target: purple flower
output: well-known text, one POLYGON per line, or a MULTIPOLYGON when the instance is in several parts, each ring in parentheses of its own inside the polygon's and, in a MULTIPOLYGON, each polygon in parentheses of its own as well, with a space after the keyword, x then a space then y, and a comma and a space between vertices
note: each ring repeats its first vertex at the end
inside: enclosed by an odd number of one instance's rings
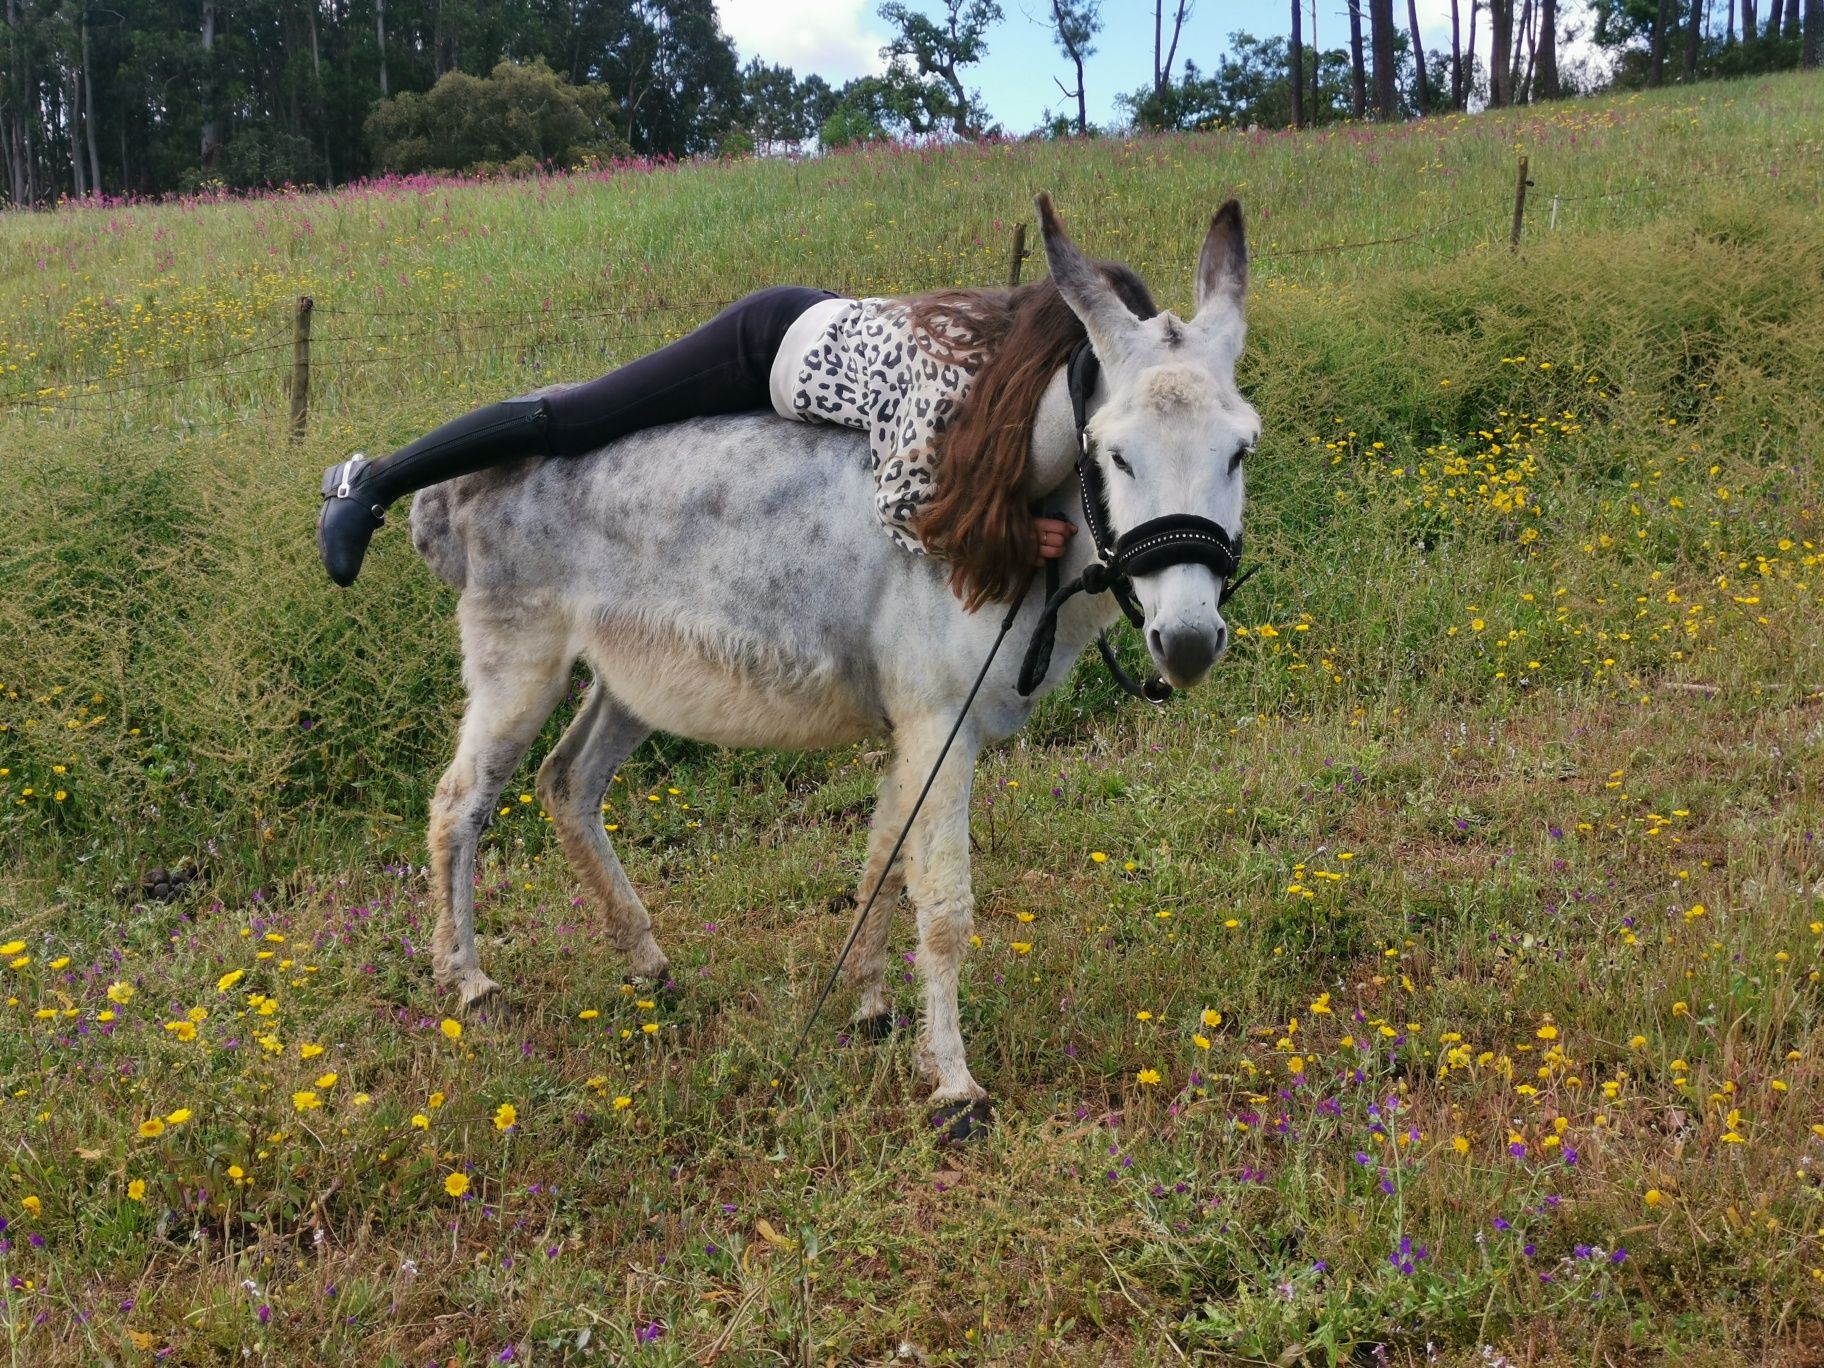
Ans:
POLYGON ((1628 1257, 1625 1248, 1618 1248, 1610 1255, 1610 1262, 1615 1265, 1620 1265, 1624 1263, 1628 1257))
POLYGON ((637 1335, 638 1342, 642 1344, 648 1344, 656 1342, 664 1336, 665 1328, 660 1322, 652 1321, 638 1328, 637 1335))
POLYGON ((1511 1229, 1511 1223, 1504 1218, 1498 1216, 1493 1219, 1493 1225, 1496 1230, 1501 1231, 1506 1231, 1511 1229))
POLYGON ((269 1323, 271 1315, 271 1310, 270 1305, 262 1303, 258 1308, 256 1313, 259 1323, 263 1326, 269 1323))

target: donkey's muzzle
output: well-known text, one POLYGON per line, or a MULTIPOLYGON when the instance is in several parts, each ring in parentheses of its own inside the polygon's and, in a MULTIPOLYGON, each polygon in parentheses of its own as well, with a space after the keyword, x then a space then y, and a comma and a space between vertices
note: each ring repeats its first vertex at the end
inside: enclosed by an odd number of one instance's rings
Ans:
POLYGON ((1194 626, 1179 624, 1164 628, 1155 627, 1148 630, 1147 639, 1150 652, 1165 679, 1176 689, 1191 688, 1201 681, 1228 646, 1228 629, 1219 617, 1211 626, 1194 626))

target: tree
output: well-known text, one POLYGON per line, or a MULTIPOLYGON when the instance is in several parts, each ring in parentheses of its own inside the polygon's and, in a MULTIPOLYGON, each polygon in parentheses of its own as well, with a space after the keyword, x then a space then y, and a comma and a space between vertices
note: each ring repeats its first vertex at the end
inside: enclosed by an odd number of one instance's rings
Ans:
POLYGON ((805 109, 804 94, 791 68, 763 62, 756 56, 742 72, 743 109, 741 121, 762 152, 772 151, 780 144, 796 144, 809 137, 813 129, 805 109))
POLYGON ((1396 79, 1396 39, 1391 0, 1369 0, 1371 40, 1373 50, 1375 107, 1377 117, 1384 120, 1392 120, 1398 117, 1398 103, 1396 79))
POLYGON ((1537 75, 1534 93, 1536 98, 1542 100, 1557 100, 1562 93, 1557 58, 1557 0, 1541 0, 1541 12, 1537 54, 1537 75))
POLYGON ((1412 45, 1415 80, 1415 101, 1421 115, 1430 111, 1431 97, 1428 87, 1424 53, 1416 9, 1416 0, 1407 0, 1408 14, 1412 45))
POLYGON ((1075 75, 1075 89, 1067 89, 1058 81, 1059 88, 1067 98, 1074 98, 1077 103, 1076 134, 1083 137, 1088 133, 1084 71, 1084 60, 1094 53, 1093 41, 1102 28, 1101 0, 1051 0, 1052 25, 1053 37, 1068 60, 1073 64, 1075 75))
POLYGON ((880 16, 899 30, 882 54, 891 62, 911 61, 918 75, 940 81, 947 98, 946 116, 958 138, 977 139, 986 132, 987 115, 978 97, 964 90, 960 71, 979 62, 986 51, 986 30, 1004 17, 998 0, 945 0, 944 19, 936 22, 898 0, 888 0, 879 9, 880 16))
POLYGON ((1513 0, 1489 0, 1491 40, 1488 103, 1490 108, 1499 108, 1512 103, 1510 72, 1513 48, 1513 0))
POLYGON ((1304 47, 1302 39, 1302 10, 1303 0, 1291 0, 1291 18, 1289 48, 1290 83, 1293 127, 1301 128, 1305 127, 1304 96, 1304 47))
MULTIPOLYGON (((1360 121, 1366 117, 1366 73, 1363 44, 1361 0, 1348 0, 1348 9, 1350 32, 1350 80, 1352 117, 1360 121)), ((1452 0, 1454 21, 1456 0, 1452 0)))
POLYGON ((1173 17, 1168 45, 1165 35, 1166 0, 1155 0, 1153 62, 1153 92, 1156 98, 1163 99, 1170 81, 1183 26, 1191 11, 1191 0, 1173 0, 1173 17))
POLYGON ((379 102, 367 119, 367 136, 381 167, 398 172, 489 170, 504 166, 561 165, 592 157, 611 159, 628 151, 616 132, 619 110, 606 85, 573 86, 541 61, 523 65, 503 60, 486 79, 449 71, 426 93, 405 92, 379 102))
POLYGON ((1805 0, 1804 28, 1802 50, 1802 65, 1808 68, 1817 68, 1824 64, 1824 0, 1805 0))

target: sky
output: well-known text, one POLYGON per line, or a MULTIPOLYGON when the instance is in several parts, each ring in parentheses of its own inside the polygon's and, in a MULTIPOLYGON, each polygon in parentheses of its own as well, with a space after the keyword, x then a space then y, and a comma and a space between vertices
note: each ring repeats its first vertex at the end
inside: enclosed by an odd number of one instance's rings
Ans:
MULTIPOLYGON (((890 31, 877 14, 877 0, 716 0, 724 26, 744 60, 754 56, 793 68, 799 78, 816 71, 834 84, 882 69, 879 53, 890 31)), ((1049 0, 1000 0, 1006 17, 989 33, 987 59, 966 73, 966 85, 980 90, 990 114, 1010 132, 1025 132, 1041 124, 1048 110, 1074 114, 1075 104, 1060 92, 1056 80, 1073 86, 1071 69, 1049 34, 1049 0)), ((1151 82, 1153 0, 1103 0, 1103 29, 1085 69, 1090 121, 1106 125, 1118 120, 1116 96, 1151 82)), ((1188 56, 1206 71, 1215 66, 1230 33, 1242 29, 1262 38, 1289 30, 1289 5, 1267 0, 1195 0, 1179 45, 1177 71, 1188 56)), ((1347 46, 1347 10, 1342 0, 1317 0, 1317 41, 1326 48, 1347 46)), ((1421 31, 1428 52, 1449 43, 1449 0, 1417 0, 1421 31)), ((916 7, 936 16, 944 10, 939 0, 911 0, 916 7)), ((1405 24, 1405 5, 1395 1, 1397 22, 1405 24)), ((1467 26, 1468 0, 1461 0, 1467 26)))

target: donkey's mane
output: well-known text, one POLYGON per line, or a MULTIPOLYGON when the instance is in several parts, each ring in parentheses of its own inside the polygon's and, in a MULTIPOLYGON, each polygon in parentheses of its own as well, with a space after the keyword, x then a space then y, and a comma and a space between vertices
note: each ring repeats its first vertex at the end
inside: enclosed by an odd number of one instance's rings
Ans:
MULTIPOLYGON (((972 371, 972 384, 955 417, 937 438, 933 498, 920 517, 916 530, 927 549, 949 561, 951 586, 972 611, 988 600, 1008 600, 1021 591, 1036 555, 1036 533, 1023 493, 1033 426, 1041 399, 1058 371, 1087 332, 1049 277, 1014 288, 946 289, 913 296, 905 301, 919 346, 942 361, 972 371)), ((1140 319, 1159 312, 1140 276, 1123 264, 1098 261, 1094 264, 1128 308, 1140 319)))

